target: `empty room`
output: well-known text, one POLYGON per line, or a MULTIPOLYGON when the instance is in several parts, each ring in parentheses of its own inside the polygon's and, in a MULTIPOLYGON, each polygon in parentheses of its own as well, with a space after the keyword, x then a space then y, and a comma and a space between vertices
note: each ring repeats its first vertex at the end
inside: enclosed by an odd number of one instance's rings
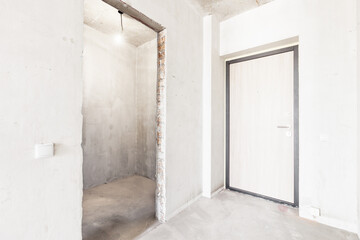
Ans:
POLYGON ((83 62, 83 136, 82 140, 83 156, 83 208, 82 231, 84 240, 97 239, 130 239, 140 234, 155 222, 155 168, 156 138, 155 133, 157 65, 157 33, 148 27, 103 1, 93 0, 84 0, 84 39, 83 62))
POLYGON ((360 0, 331 1, 325 0, 115 0, 10 1, 2 0, 0 11, 0 110, 0 240, 186 240, 190 239, 211 240, 360 240, 360 0))

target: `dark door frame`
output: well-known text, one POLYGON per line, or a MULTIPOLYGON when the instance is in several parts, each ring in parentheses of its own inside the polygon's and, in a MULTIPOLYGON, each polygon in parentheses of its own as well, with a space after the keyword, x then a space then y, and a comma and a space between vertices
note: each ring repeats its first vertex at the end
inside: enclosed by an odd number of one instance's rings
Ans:
POLYGON ((236 59, 232 60, 226 61, 226 188, 235 191, 270 200, 278 203, 290 205, 295 207, 299 207, 299 83, 298 60, 298 46, 293 46, 254 55, 236 59), (251 192, 231 187, 229 182, 230 178, 230 112, 230 65, 232 64, 246 61, 270 56, 279 54, 288 52, 294 52, 294 81, 293 90, 294 104, 293 108, 294 128, 294 201, 293 203, 251 192))

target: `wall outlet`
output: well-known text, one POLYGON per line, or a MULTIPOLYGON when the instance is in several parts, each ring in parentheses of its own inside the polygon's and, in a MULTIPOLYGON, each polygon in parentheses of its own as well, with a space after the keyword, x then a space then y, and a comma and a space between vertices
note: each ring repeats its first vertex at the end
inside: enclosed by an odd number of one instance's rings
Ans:
POLYGON ((44 144, 36 144, 35 147, 35 159, 51 157, 54 155, 54 144, 52 143, 48 143, 44 144))

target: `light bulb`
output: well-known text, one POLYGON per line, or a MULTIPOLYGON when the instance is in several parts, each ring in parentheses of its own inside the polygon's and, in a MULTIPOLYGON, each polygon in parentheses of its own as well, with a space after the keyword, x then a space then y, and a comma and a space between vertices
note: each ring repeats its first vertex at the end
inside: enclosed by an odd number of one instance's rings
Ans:
POLYGON ((116 44, 120 44, 124 42, 124 38, 122 34, 118 33, 120 34, 116 34, 114 37, 114 41, 116 44))

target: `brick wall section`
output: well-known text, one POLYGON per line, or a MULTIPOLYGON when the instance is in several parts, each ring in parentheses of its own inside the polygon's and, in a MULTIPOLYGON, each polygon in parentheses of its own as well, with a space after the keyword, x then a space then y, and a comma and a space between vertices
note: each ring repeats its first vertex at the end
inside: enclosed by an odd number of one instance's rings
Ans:
POLYGON ((166 128, 165 124, 166 112, 166 51, 166 30, 162 30, 158 35, 158 69, 157 92, 157 96, 156 131, 156 180, 157 184, 156 191, 156 213, 157 219, 161 222, 165 222, 166 205, 166 191, 165 186, 166 182, 165 175, 165 132, 166 128))

